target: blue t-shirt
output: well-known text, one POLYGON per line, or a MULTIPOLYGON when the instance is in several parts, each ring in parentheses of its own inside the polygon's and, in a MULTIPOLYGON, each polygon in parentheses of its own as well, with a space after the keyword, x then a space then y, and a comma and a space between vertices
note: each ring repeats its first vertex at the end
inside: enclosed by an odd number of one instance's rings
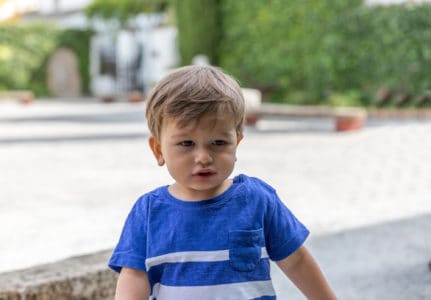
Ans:
POLYGON ((119 241, 109 262, 109 266, 118 273, 123 266, 147 272, 151 288, 151 297, 158 300, 169 299, 276 299, 271 280, 269 259, 276 261, 286 258, 303 244, 309 232, 280 200, 272 187, 257 178, 240 175, 233 179, 233 184, 222 194, 211 199, 200 201, 182 201, 175 198, 169 193, 167 186, 161 187, 139 198, 129 214, 119 241))

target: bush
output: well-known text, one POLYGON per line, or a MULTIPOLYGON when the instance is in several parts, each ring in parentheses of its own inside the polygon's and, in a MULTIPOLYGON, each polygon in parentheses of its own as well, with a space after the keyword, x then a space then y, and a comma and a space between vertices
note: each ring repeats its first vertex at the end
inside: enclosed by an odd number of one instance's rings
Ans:
POLYGON ((220 0, 220 13, 222 24, 220 50, 218 54, 220 65, 239 79, 243 85, 259 88, 267 99, 275 101, 284 101, 300 104, 332 104, 331 95, 348 94, 355 93, 360 95, 357 99, 364 105, 372 104, 372 99, 379 88, 386 87, 398 94, 418 95, 430 89, 431 45, 431 5, 414 5, 382 7, 364 7, 361 1, 344 1, 314 0, 306 1, 220 0))
POLYGON ((37 86, 37 90, 46 90, 39 85, 43 85, 40 78, 32 78, 32 72, 41 66, 44 62, 48 54, 55 48, 58 32, 50 26, 43 24, 38 24, 33 26, 5 25, 0 25, 0 38, 2 42, 0 45, 0 89, 26 89, 30 88, 30 82, 33 86, 37 86), (36 83, 32 79, 37 81, 36 83))
POLYGON ((56 48, 65 47, 72 49, 78 55, 80 72, 84 93, 88 92, 89 80, 89 48, 91 32, 78 30, 60 30, 47 23, 40 23, 31 25, 16 25, 4 24, 0 26, 0 39, 2 42, 0 45, 0 90, 29 89, 33 91, 37 96, 45 96, 49 95, 47 84, 47 64, 49 57, 56 48))
POLYGON ((206 55, 212 64, 218 64, 218 49, 220 38, 219 9, 218 0, 173 0, 176 16, 177 25, 179 33, 178 40, 181 62, 184 65, 190 64, 194 56, 201 54, 206 55))
POLYGON ((413 96, 418 95, 431 87, 431 75, 429 71, 431 67, 431 5, 413 6, 407 5, 405 6, 377 7, 370 8, 364 7, 345 15, 334 24, 332 31, 335 32, 336 40, 332 45, 328 45, 327 51, 334 54, 331 61, 332 88, 338 90, 358 89, 363 93, 370 93, 374 94, 383 87, 396 94, 408 94, 413 96))
POLYGON ((122 1, 114 0, 93 0, 85 9, 85 13, 88 18, 98 17, 104 19, 118 19, 123 25, 130 17, 146 12, 159 12, 164 10, 167 4, 167 0, 120 0, 122 1))
POLYGON ((331 58, 330 53, 324 52, 324 43, 328 36, 328 28, 339 15, 360 5, 361 1, 347 1, 311 0, 306 2, 300 1, 268 1, 260 0, 252 1, 240 0, 236 1, 224 0, 221 7, 221 13, 223 21, 220 60, 221 65, 240 79, 244 85, 256 87, 273 100, 284 99, 292 94, 306 93, 301 99, 305 103, 314 103, 324 97, 324 92, 329 80, 326 71, 331 58))

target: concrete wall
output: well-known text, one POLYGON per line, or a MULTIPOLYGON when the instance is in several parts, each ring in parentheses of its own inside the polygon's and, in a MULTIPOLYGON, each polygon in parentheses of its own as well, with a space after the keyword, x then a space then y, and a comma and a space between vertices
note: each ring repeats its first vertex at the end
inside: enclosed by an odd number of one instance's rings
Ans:
POLYGON ((51 264, 42 265, 26 269, 10 272, 0 274, 0 300, 92 300, 113 299, 117 277, 116 273, 108 269, 107 264, 111 251, 109 250, 88 255, 80 256, 67 259, 51 264))

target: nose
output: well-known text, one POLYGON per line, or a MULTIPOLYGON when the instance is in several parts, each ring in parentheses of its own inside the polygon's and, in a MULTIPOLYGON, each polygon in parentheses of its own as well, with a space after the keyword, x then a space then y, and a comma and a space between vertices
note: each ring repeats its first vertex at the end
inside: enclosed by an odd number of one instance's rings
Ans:
POLYGON ((195 163, 200 164, 205 166, 211 164, 213 161, 213 159, 211 155, 207 149, 201 148, 199 149, 197 149, 195 155, 195 163))

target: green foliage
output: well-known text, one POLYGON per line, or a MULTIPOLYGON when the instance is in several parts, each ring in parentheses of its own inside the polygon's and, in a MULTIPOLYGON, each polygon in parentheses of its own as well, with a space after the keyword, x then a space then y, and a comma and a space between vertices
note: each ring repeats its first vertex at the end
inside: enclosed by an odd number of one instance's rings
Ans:
POLYGON ((363 104, 360 93, 358 91, 354 90, 352 91, 347 91, 343 93, 334 93, 329 96, 329 105, 337 107, 340 106, 362 106, 363 104))
POLYGON ((166 0, 120 0, 122 1, 114 0, 95 0, 87 6, 85 10, 87 17, 99 17, 103 19, 112 19, 110 18, 118 19, 121 23, 125 23, 127 19, 140 13, 159 12, 163 11, 165 9, 167 2, 166 0))
POLYGON ((431 5, 414 6, 364 7, 362 1, 324 0, 291 1, 275 0, 220 0, 220 14, 222 22, 222 35, 220 44, 219 61, 220 65, 238 78, 243 85, 259 88, 267 99, 275 101, 286 101, 298 104, 313 104, 317 103, 332 104, 339 101, 368 104, 379 87, 386 86, 397 91, 416 94, 429 88, 431 80, 431 17, 431 5), (347 95, 355 91, 361 96, 352 98, 347 95))
POLYGON ((385 87, 397 93, 406 93, 412 95, 417 95, 430 88, 431 76, 430 72, 431 68, 431 5, 413 5, 388 7, 362 8, 345 15, 334 24, 333 29, 335 41, 332 45, 328 45, 327 51, 334 54, 330 71, 333 75, 332 86, 335 90, 357 89, 364 93, 369 92, 373 93, 381 87, 385 87))
POLYGON ((28 89, 32 79, 32 71, 36 69, 43 64, 47 54, 55 48, 55 43, 57 36, 57 31, 47 24, 37 24, 33 26, 7 25, 0 25, 0 89, 28 89))
POLYGON ((297 95, 304 91, 307 95, 299 97, 306 103, 311 102, 322 97, 328 78, 324 76, 315 76, 325 71, 330 61, 329 55, 323 51, 323 47, 329 26, 342 13, 359 5, 361 1, 335 1, 323 0, 291 1, 275 0, 271 1, 259 0, 254 1, 240 0, 223 0, 222 5, 223 31, 220 62, 222 66, 241 79, 245 85, 257 87, 267 95, 285 98, 289 93, 297 95))
POLYGON ((219 32, 220 26, 219 21, 218 0, 173 0, 176 16, 178 31, 178 40, 180 53, 182 64, 190 64, 194 55, 203 54, 208 56, 212 64, 217 64, 218 60, 218 48, 220 36, 219 32))
POLYGON ((56 48, 65 47, 71 48, 78 55, 80 67, 80 72, 83 84, 84 92, 88 91, 89 73, 88 67, 89 51, 89 41, 90 33, 86 31, 68 30, 60 30, 47 23, 41 23, 32 25, 18 25, 4 24, 0 25, 0 90, 31 89, 37 96, 48 95, 46 67, 48 59, 56 48))

